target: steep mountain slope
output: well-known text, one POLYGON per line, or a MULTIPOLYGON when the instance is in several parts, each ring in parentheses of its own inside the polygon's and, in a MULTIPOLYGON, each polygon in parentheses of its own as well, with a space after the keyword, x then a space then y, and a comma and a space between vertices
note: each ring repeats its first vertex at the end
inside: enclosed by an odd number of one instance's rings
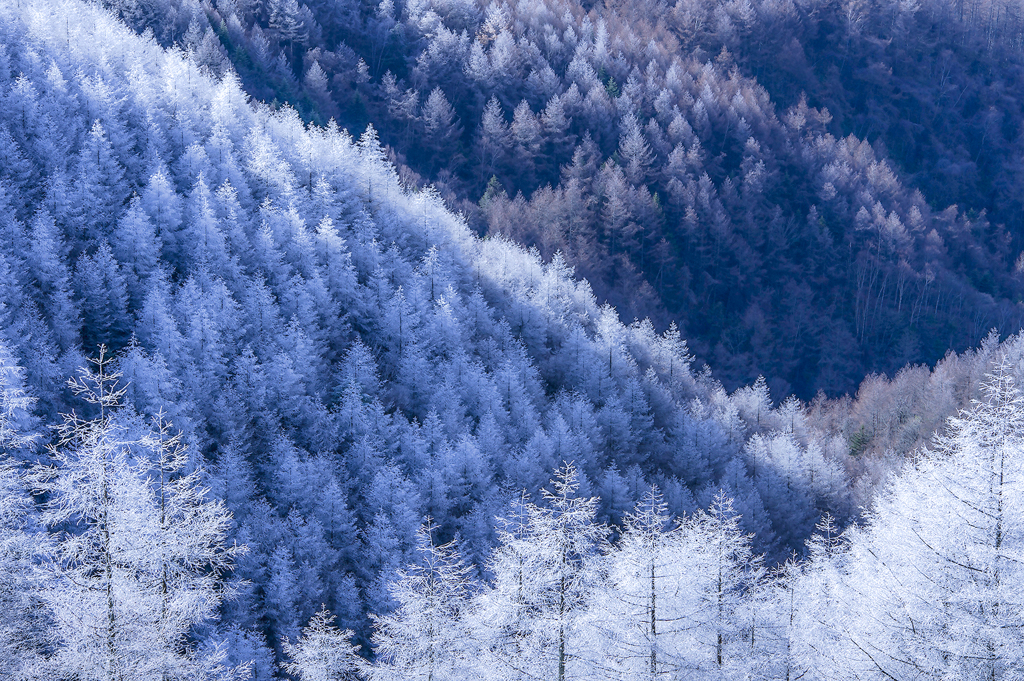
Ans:
POLYGON ((293 101, 306 116, 323 121, 330 116, 361 129, 368 116, 376 123, 408 180, 427 179, 482 232, 501 233, 538 248, 545 261, 558 252, 627 318, 650 316, 660 328, 675 319, 694 350, 732 388, 765 375, 775 395, 849 392, 867 372, 894 372, 908 362, 935 362, 948 350, 974 346, 993 327, 1010 334, 1021 326, 1021 285, 1014 241, 1013 106, 1000 124, 990 115, 1015 81, 1011 21, 1003 34, 924 8, 828 3, 608 3, 594 7, 573 2, 469 3, 192 3, 107 1, 139 29, 158 27, 165 42, 180 41, 198 62, 219 73, 234 65, 250 92, 266 101, 293 101), (977 57, 992 81, 969 76, 977 57), (976 129, 986 153, 960 131, 976 129), (948 102, 955 81, 960 97, 948 102))
MULTIPOLYGON (((977 395, 979 377, 1006 355, 1020 368, 1024 339, 990 340, 976 352, 947 357, 934 371, 909 367, 891 382, 874 376, 854 399, 773 405, 764 380, 729 394, 706 372, 692 373, 685 343, 675 329, 657 335, 650 323, 623 324, 557 256, 550 262, 499 237, 481 239, 431 191, 405 188, 370 127, 357 142, 335 126, 305 126, 295 111, 252 104, 230 72, 215 79, 181 52, 167 52, 90 4, 55 0, 0 8, 0 390, 27 390, 36 401, 34 414, 16 411, 18 430, 49 440, 60 411, 88 410, 64 384, 102 342, 115 351, 126 389, 124 419, 165 411, 208 471, 205 482, 233 513, 232 539, 250 548, 233 573, 239 596, 222 607, 221 620, 193 632, 199 643, 225 642, 233 661, 256 660, 256 679, 270 678, 283 636, 293 639, 323 603, 366 641, 368 611, 383 614, 395 605, 386 586, 415 553, 422 518, 433 517, 440 542, 459 535, 466 557, 482 570, 498 539, 493 523, 524 490, 534 495, 563 461, 577 461, 582 495, 599 494, 596 519, 616 522, 657 482, 674 514, 708 507, 722 489, 742 516, 728 518, 772 564, 800 549, 825 509, 847 522, 908 450, 931 437, 942 418, 977 395)), ((45 451, 11 447, 10 456, 48 460, 45 451)))
POLYGON ((0 188, 5 207, 0 213, 0 343, 14 355, 5 382, 34 396, 41 437, 62 412, 85 409, 64 383, 103 343, 117 354, 128 408, 146 416, 163 410, 211 472, 207 482, 234 514, 233 539, 250 547, 235 571, 242 593, 225 606, 221 623, 201 636, 226 639, 235 656, 264 659, 324 602, 348 625, 366 632, 365 612, 389 610, 388 580, 409 558, 422 517, 433 516, 442 539, 460 535, 468 555, 481 566, 494 541, 493 520, 522 489, 535 493, 562 461, 577 461, 585 490, 602 494, 601 519, 616 519, 656 480, 675 512, 706 505, 722 486, 737 499, 745 531, 757 533, 756 546, 777 558, 800 545, 823 507, 849 518, 847 445, 842 433, 797 433, 791 428, 800 406, 790 402, 790 430, 774 412, 764 383, 730 396, 708 375, 693 375, 686 346, 675 329, 658 336, 648 322, 624 326, 557 257, 550 263, 500 238, 481 240, 430 191, 407 191, 387 162, 371 127, 357 142, 335 127, 305 127, 295 112, 250 105, 231 74, 217 81, 191 61, 135 34, 97 8, 72 1, 0 7, 0 188), (775 449, 744 446, 757 433, 770 434, 775 449))

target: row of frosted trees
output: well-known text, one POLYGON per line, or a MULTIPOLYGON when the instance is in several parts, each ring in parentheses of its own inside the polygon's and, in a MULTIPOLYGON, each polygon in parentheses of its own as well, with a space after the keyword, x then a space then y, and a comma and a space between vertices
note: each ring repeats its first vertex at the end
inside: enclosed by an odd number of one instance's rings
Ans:
POLYGON ((297 643, 285 646, 293 661, 287 669, 305 679, 334 678, 359 672, 376 681, 408 679, 650 678, 683 674, 739 676, 758 659, 749 649, 762 650, 755 609, 765 572, 741 531, 730 501, 721 494, 708 509, 681 520, 672 519, 656 487, 649 492, 610 539, 608 528, 595 522, 598 499, 580 497, 576 468, 569 464, 560 469, 539 505, 522 498, 500 523, 499 542, 488 563, 484 583, 472 577, 477 573, 460 557, 456 541, 438 545, 429 518, 418 534, 419 561, 400 573, 390 589, 396 605, 393 613, 375 617, 374 665, 361 661, 345 632, 330 629, 327 612, 315 616, 297 643))
POLYGON ((680 524, 672 522, 658 493, 651 492, 626 519, 619 541, 598 551, 604 532, 592 522, 597 500, 575 497, 574 470, 562 469, 543 507, 525 503, 520 516, 509 523, 492 558, 490 584, 472 599, 463 598, 458 624, 466 630, 460 648, 438 640, 435 655, 409 655, 408 642, 422 646, 422 621, 429 635, 430 600, 419 596, 431 592, 427 579, 435 576, 451 591, 457 563, 449 547, 424 546, 429 558, 422 569, 406 574, 395 590, 400 606, 394 615, 378 620, 377 641, 382 660, 369 676, 375 679, 418 678, 424 662, 436 659, 441 672, 423 675, 498 678, 636 678, 679 673, 714 674, 744 665, 748 614, 742 594, 760 575, 759 562, 753 558, 727 498, 717 497, 709 512, 700 512, 680 524), (444 565, 444 571, 431 570, 433 563, 444 565), (457 655, 437 655, 448 650, 457 655))

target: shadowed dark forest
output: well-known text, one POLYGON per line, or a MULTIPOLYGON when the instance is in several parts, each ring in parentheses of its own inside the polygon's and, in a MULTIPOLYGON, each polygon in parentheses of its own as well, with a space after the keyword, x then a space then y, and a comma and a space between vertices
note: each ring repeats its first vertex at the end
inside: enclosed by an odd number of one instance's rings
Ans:
POLYGON ((107 3, 139 30, 150 28, 164 45, 178 44, 214 74, 233 67, 252 96, 277 106, 287 102, 308 119, 360 131, 372 120, 407 185, 433 184, 449 206, 464 213, 478 234, 502 234, 537 249, 546 262, 557 253, 626 319, 650 317, 661 331, 675 321, 696 357, 732 389, 764 375, 775 395, 854 392, 863 375, 939 360, 947 350, 976 346, 992 327, 1009 334, 1020 327, 1024 238, 1021 105, 1022 13, 1014 3, 715 1, 580 3, 570 1, 361 3, 278 0, 205 3, 121 0, 107 3))

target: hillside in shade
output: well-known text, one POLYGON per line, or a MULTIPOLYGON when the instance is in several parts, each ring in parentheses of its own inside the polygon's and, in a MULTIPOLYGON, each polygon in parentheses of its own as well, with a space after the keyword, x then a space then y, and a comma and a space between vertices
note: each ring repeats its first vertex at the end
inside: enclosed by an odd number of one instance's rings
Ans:
POLYGON ((287 101, 306 119, 361 130, 372 121, 406 182, 433 185, 479 234, 502 234, 538 250, 546 263, 557 253, 627 320, 650 317, 660 332, 674 320, 700 363, 708 363, 730 390, 765 376, 773 393, 811 399, 820 389, 831 397, 854 391, 864 375, 940 360, 948 350, 975 347, 992 327, 1007 335, 1021 327, 1019 254, 1024 247, 1020 132, 1021 14, 1014 4, 824 0, 770 1, 620 0, 595 3, 572 0, 463 2, 446 0, 384 2, 107 0, 103 2, 140 31, 149 29, 165 45, 178 45, 215 74, 235 70, 250 95, 276 107, 287 101))

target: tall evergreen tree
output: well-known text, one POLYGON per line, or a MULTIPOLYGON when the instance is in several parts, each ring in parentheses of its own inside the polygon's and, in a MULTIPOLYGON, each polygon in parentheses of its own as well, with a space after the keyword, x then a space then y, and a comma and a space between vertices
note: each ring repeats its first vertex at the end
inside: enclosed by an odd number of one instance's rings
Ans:
POLYGON ((198 655, 187 643, 191 627, 212 617, 222 597, 221 578, 241 549, 224 544, 230 518, 222 503, 208 500, 197 470, 186 475, 184 449, 162 421, 151 431, 119 405, 125 390, 117 386, 118 374, 110 372, 110 359, 101 345, 99 358, 92 360, 96 371, 84 368, 70 386, 97 414, 91 419, 68 413, 57 429, 57 443, 50 449, 55 465, 39 470, 40 488, 50 497, 42 519, 58 532, 45 566, 50 576, 42 597, 53 615, 53 663, 59 675, 86 680, 181 679, 213 674, 219 669, 219 657, 198 655))
POLYGON ((398 605, 391 615, 375 616, 374 644, 377 662, 369 672, 371 681, 398 681, 413 680, 440 681, 461 679, 473 674, 479 657, 473 645, 474 633, 466 628, 466 612, 472 587, 469 577, 470 568, 462 560, 455 541, 438 546, 432 536, 437 529, 428 518, 417 532, 418 561, 398 575, 398 579, 391 587, 392 596, 398 605))
POLYGON ((1022 669, 1024 603, 1017 585, 1023 577, 1020 558, 1024 539, 1024 399, 1016 385, 1011 367, 1004 362, 983 384, 983 397, 971 410, 949 420, 947 431, 932 450, 893 480, 874 505, 865 529, 853 532, 840 598, 850 614, 833 611, 844 652, 833 669, 839 678, 964 678, 1011 679, 1022 669))
POLYGON ((25 458, 39 434, 33 432, 33 422, 28 412, 35 401, 24 389, 23 371, 17 366, 4 343, 0 340, 0 676, 12 679, 28 678, 33 668, 39 669, 44 648, 46 629, 49 625, 39 608, 37 583, 34 577, 34 557, 47 548, 47 537, 40 530, 28 490, 30 484, 25 473, 25 458))
POLYGON ((537 676, 555 679, 589 678, 592 674, 587 658, 588 647, 583 628, 584 616, 593 589, 597 551, 607 531, 594 521, 597 508, 597 499, 579 497, 580 479, 576 465, 566 464, 556 471, 551 490, 543 490, 544 507, 525 501, 517 511, 520 515, 499 532, 499 544, 492 558, 490 568, 494 575, 492 588, 481 594, 478 626, 487 638, 488 665, 493 665, 499 678, 529 678, 537 676))

